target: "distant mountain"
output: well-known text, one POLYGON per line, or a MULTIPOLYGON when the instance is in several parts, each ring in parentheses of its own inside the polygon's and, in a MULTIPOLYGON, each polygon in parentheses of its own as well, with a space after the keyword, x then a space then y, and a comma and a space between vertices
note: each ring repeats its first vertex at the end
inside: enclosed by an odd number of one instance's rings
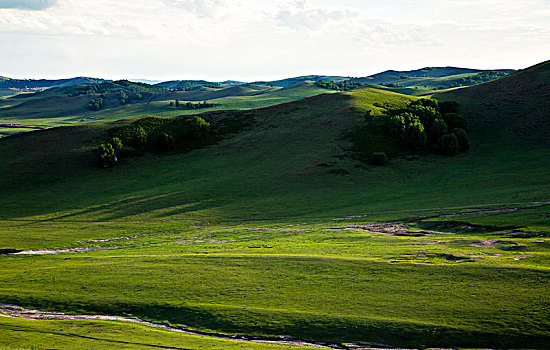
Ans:
POLYGON ((223 83, 204 81, 206 80, 174 80, 172 81, 161 82, 154 85, 156 85, 168 89, 186 91, 198 91, 203 90, 206 88, 220 88, 223 83))
POLYGON ((96 78, 84 77, 78 77, 66 79, 49 80, 45 79, 33 80, 35 79, 14 79, 6 77, 0 77, 0 88, 7 89, 29 89, 44 88, 61 87, 85 84, 97 84, 109 81, 108 80, 96 78))
POLYGON ((421 88, 432 90, 439 90, 464 86, 469 86, 497 79, 515 72, 515 70, 506 69, 494 70, 483 70, 453 67, 427 67, 422 69, 407 71, 398 71, 390 70, 372 75, 364 78, 353 79, 354 81, 375 84, 384 85, 392 87, 421 88))
POLYGON ((154 85, 162 82, 162 80, 158 80, 140 79, 127 79, 128 81, 133 82, 140 83, 144 83, 152 85, 154 85))
POLYGON ((303 76, 284 79, 280 80, 270 81, 262 81, 254 82, 254 84, 263 85, 273 86, 278 87, 286 87, 301 83, 305 81, 317 81, 321 80, 326 81, 331 81, 338 82, 347 80, 351 79, 348 77, 336 76, 314 75, 310 75, 306 76, 303 76))

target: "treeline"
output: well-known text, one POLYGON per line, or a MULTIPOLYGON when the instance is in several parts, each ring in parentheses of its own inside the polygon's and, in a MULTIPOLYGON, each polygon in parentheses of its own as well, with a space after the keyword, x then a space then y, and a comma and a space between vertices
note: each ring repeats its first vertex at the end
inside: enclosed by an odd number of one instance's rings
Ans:
POLYGON ((170 107, 181 108, 189 110, 199 109, 210 108, 217 106, 219 106, 219 104, 208 103, 207 101, 204 101, 200 103, 185 102, 185 103, 181 101, 178 99, 175 100, 170 102, 169 105, 170 107))
POLYGON ((117 104, 123 105, 136 102, 141 101, 143 98, 142 94, 138 93, 131 93, 129 94, 123 91, 119 91, 118 93, 114 93, 106 95, 107 94, 102 94, 98 97, 91 99, 88 105, 88 109, 93 111, 97 111, 103 108, 104 99, 110 98, 112 102, 119 103, 117 104))
POLYGON ((205 88, 220 88, 222 84, 215 82, 211 82, 203 80, 180 80, 178 81, 173 81, 163 82, 155 85, 160 86, 165 88, 177 91, 195 91, 202 90, 205 88))
POLYGON ((169 91, 161 86, 152 85, 144 83, 131 82, 127 80, 121 80, 113 82, 107 82, 99 84, 87 84, 68 87, 63 89, 68 97, 72 97, 81 95, 96 94, 109 94, 122 92, 127 94, 150 93, 165 93, 169 91))
POLYGON ((316 83, 317 86, 321 88, 333 90, 338 91, 348 91, 368 86, 370 85, 366 83, 356 82, 348 80, 337 82, 332 81, 328 82, 326 82, 322 80, 318 80, 316 83))
POLYGON ((208 137, 210 133, 210 124, 203 119, 197 116, 189 118, 167 118, 149 117, 140 119, 129 125, 115 128, 109 131, 112 137, 109 142, 100 145, 96 150, 96 157, 97 165, 101 167, 111 167, 117 163, 119 156, 126 154, 130 156, 143 151, 162 152, 168 152, 176 149, 183 150, 189 150, 203 145, 208 141, 208 137), (133 149, 126 149, 126 145, 133 149))
MULTIPOLYGON (((433 99, 419 99, 411 101, 405 108, 389 109, 381 116, 372 116, 369 112, 367 115, 368 125, 366 129, 367 134, 383 133, 384 137, 393 139, 392 145, 399 145, 403 148, 399 153, 393 149, 389 149, 392 153, 410 154, 437 153, 452 156, 458 153, 467 151, 470 147, 470 141, 467 121, 460 113, 460 105, 454 101, 440 102, 433 99)), ((386 153, 388 149, 381 148, 370 155, 371 161, 376 164, 384 164, 388 158, 386 153)), ((386 145, 381 142, 381 146, 386 145)))
MULTIPOLYGON (((454 79, 450 81, 446 84, 447 88, 459 87, 464 86, 469 86, 484 83, 493 80, 498 79, 509 74, 505 72, 493 71, 487 71, 485 72, 481 72, 474 75, 454 79)), ((445 87, 439 87, 439 89, 443 89, 445 87)))

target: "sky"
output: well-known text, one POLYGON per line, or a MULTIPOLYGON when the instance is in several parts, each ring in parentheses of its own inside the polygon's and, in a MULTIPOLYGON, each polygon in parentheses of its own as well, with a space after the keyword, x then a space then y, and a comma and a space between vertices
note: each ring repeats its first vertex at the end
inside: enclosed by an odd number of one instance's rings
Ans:
POLYGON ((431 66, 454 66, 483 69, 524 68, 550 59, 550 0, 261 0, 0 0, 0 75, 15 78, 51 79, 85 76, 113 79, 138 79, 164 80, 187 79, 258 81, 313 74, 352 76, 366 76, 389 69, 408 70, 431 66))

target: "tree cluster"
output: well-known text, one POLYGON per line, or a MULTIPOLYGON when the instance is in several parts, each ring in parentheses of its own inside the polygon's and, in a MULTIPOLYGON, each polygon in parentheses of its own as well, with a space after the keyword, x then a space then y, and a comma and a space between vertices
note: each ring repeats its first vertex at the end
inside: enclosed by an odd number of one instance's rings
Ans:
POLYGON ((102 108, 103 104, 103 99, 101 96, 91 100, 88 104, 88 109, 94 111, 98 111, 102 108))
POLYGON ((334 90, 339 91, 348 91, 368 86, 369 85, 365 83, 352 81, 348 80, 337 82, 332 81, 328 82, 322 81, 324 80, 320 80, 316 82, 316 86, 326 89, 334 90))
POLYGON ((170 107, 181 108, 188 110, 200 109, 209 108, 216 106, 216 104, 210 103, 206 102, 208 101, 204 101, 201 103, 183 102, 178 99, 175 100, 170 102, 169 105, 170 107))
POLYGON ((412 101, 402 108, 393 108, 385 105, 385 114, 375 116, 369 111, 365 118, 367 124, 362 131, 354 136, 357 144, 368 153, 364 154, 375 164, 381 165, 385 164, 384 155, 392 156, 418 154, 435 153, 451 156, 468 150, 470 146, 467 121, 460 113, 460 106, 456 101, 439 102, 433 99, 418 99, 412 101))
POLYGON ((191 140, 197 140, 206 139, 210 132, 210 124, 200 117, 195 116, 188 118, 169 118, 149 117, 140 119, 127 126, 115 128, 110 131, 112 136, 120 138, 125 145, 136 147, 141 147, 147 149, 163 149, 170 148, 163 145, 175 144, 191 140), (164 138, 160 142, 159 138, 164 138), (157 145, 162 145, 158 148, 157 145))
POLYGON ((409 148, 414 151, 435 151, 447 155, 453 155, 459 152, 463 152, 469 149, 470 145, 467 122, 465 118, 459 114, 460 105, 454 101, 438 103, 438 101, 433 99, 418 99, 410 102, 405 108, 389 110, 387 117, 387 132, 389 136, 402 139, 409 148))

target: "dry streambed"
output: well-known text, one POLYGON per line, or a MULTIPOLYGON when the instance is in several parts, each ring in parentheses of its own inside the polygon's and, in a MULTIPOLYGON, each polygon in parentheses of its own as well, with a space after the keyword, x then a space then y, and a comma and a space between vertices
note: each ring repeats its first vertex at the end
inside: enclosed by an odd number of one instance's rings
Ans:
POLYGON ((15 305, 0 303, 0 316, 36 320, 95 320, 123 322, 140 324, 155 328, 192 335, 203 336, 208 336, 223 339, 238 341, 300 347, 320 348, 331 349, 354 349, 358 350, 363 349, 391 349, 391 347, 381 344, 372 343, 350 344, 334 344, 322 342, 310 342, 292 339, 287 336, 282 336, 278 338, 274 338, 240 335, 231 335, 203 332, 189 330, 184 326, 175 326, 166 321, 161 323, 156 323, 142 320, 135 317, 128 318, 128 317, 97 315, 73 315, 56 312, 52 312, 30 309, 15 305))

